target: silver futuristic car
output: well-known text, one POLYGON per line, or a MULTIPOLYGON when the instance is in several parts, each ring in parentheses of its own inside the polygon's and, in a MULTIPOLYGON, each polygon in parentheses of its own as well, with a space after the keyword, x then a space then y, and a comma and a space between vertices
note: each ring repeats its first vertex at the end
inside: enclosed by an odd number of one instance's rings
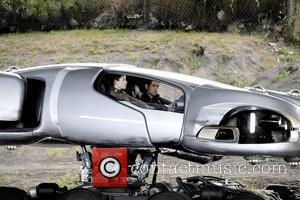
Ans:
MULTIPOLYGON (((100 64, 86 63, 84 64, 68 64, 45 66, 18 70, 11 72, 0 72, 0 145, 40 144, 65 144, 82 145, 83 152, 76 157, 84 163, 81 172, 81 182, 91 184, 95 188, 103 187, 103 175, 95 174, 114 162, 109 156, 109 161, 104 165, 95 163, 104 161, 98 155, 109 152, 108 148, 117 148, 128 155, 128 165, 133 163, 137 154, 142 155, 143 163, 140 167, 142 169, 157 160, 157 153, 160 153, 200 163, 205 163, 220 159, 222 155, 237 155, 251 158, 259 156, 271 156, 282 157, 289 163, 299 163, 300 146, 299 141, 300 115, 300 98, 298 89, 287 93, 269 91, 259 86, 243 89, 220 83, 199 78, 170 72, 140 68, 122 64, 100 64), (143 98, 151 81, 156 82, 156 96, 160 102, 145 102, 143 98), (116 77, 124 77, 123 84, 117 96, 115 83, 116 77), (94 148, 93 159, 86 150, 85 145, 90 145, 94 148)), ((203 199, 230 199, 239 190, 229 191, 227 186, 213 186, 209 183, 220 179, 197 177, 183 181, 178 177, 179 187, 190 197, 196 195, 189 188, 194 184, 201 189, 203 199), (207 187, 199 186, 198 181, 208 183, 207 187), (216 187, 218 192, 207 192, 216 187)), ((135 183, 144 181, 148 173, 127 174, 127 170, 123 171, 126 177, 125 186, 133 179, 135 183)), ((160 198, 154 195, 153 199, 172 199, 172 195, 182 195, 178 193, 163 193, 160 198), (170 198, 163 196, 168 194, 170 198)), ((117 179, 106 187, 112 187, 121 182, 117 179)), ((255 197, 251 198, 233 198, 236 199, 264 199, 255 197)), ((71 197, 65 197, 64 200, 75 199, 72 193, 71 197)), ((182 196, 178 199, 190 199, 182 196)), ((155 191, 162 192, 159 187, 155 191)))
POLYGON ((0 141, 1 145, 16 144, 25 144, 51 142, 81 144, 115 147, 164 147, 178 149, 188 152, 213 154, 250 155, 295 156, 300 152, 299 137, 300 115, 300 99, 297 92, 283 93, 272 91, 266 91, 260 87, 242 89, 212 81, 185 75, 156 70, 139 68, 122 64, 65 64, 24 69, 13 72, 0 72, 0 89, 1 93, 0 110, 0 141), (154 80, 159 81, 160 85, 158 92, 165 107, 173 105, 174 109, 150 109, 130 102, 111 97, 109 93, 109 77, 116 74, 127 75, 126 93, 138 100, 143 92, 145 81, 154 80))

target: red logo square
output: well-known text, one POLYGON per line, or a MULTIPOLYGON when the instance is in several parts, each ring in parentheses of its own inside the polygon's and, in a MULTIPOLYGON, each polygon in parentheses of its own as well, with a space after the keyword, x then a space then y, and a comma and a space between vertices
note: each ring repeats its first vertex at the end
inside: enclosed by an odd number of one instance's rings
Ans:
POLYGON ((127 187, 127 179, 128 175, 127 171, 128 165, 128 148, 97 148, 93 149, 92 153, 93 167, 93 171, 92 176, 93 174, 92 183, 93 187, 103 188, 104 187, 127 187))

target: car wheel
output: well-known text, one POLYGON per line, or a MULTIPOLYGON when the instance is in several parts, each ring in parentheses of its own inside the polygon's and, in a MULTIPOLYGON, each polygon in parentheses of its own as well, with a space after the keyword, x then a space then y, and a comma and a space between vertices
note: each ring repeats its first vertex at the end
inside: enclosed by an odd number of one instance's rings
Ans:
POLYGON ((0 200, 25 200, 27 199, 26 195, 27 196, 26 192, 20 189, 11 187, 0 187, 0 200))
POLYGON ((61 200, 103 200, 107 199, 106 197, 101 194, 101 193, 96 191, 83 188, 75 188, 71 190, 64 194, 61 200))
POLYGON ((191 200, 193 199, 189 196, 183 193, 173 192, 162 192, 158 193, 154 195, 147 199, 150 200, 191 200))
POLYGON ((264 200, 262 198, 257 196, 251 195, 242 195, 238 196, 232 199, 235 200, 264 200))

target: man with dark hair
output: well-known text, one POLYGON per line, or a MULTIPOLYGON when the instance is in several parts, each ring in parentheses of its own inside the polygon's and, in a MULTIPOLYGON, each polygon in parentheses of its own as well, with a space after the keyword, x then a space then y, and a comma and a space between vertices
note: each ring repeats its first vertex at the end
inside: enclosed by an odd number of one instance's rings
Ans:
POLYGON ((157 93, 159 86, 159 82, 154 80, 148 80, 145 84, 145 93, 142 95, 141 100, 148 103, 162 104, 161 100, 159 98, 159 94, 157 93))
POLYGON ((159 81, 153 80, 148 80, 145 84, 145 91, 141 98, 141 100, 145 102, 149 105, 154 107, 155 108, 159 110, 168 110, 168 107, 164 105, 163 104, 163 103, 159 96, 158 92, 159 84, 160 84, 159 81))

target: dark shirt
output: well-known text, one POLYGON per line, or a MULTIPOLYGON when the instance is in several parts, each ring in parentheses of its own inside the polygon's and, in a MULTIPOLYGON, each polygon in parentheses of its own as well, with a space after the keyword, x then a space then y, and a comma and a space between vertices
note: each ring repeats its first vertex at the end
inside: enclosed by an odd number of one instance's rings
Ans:
POLYGON ((157 95, 152 97, 152 98, 147 94, 143 94, 141 98, 142 101, 149 103, 162 104, 162 103, 158 94, 157 95))
POLYGON ((168 110, 168 107, 164 105, 163 104, 159 96, 159 94, 156 94, 158 95, 152 97, 152 98, 146 93, 142 95, 141 99, 144 103, 145 102, 152 107, 153 107, 158 110, 164 110, 164 111, 168 110))

